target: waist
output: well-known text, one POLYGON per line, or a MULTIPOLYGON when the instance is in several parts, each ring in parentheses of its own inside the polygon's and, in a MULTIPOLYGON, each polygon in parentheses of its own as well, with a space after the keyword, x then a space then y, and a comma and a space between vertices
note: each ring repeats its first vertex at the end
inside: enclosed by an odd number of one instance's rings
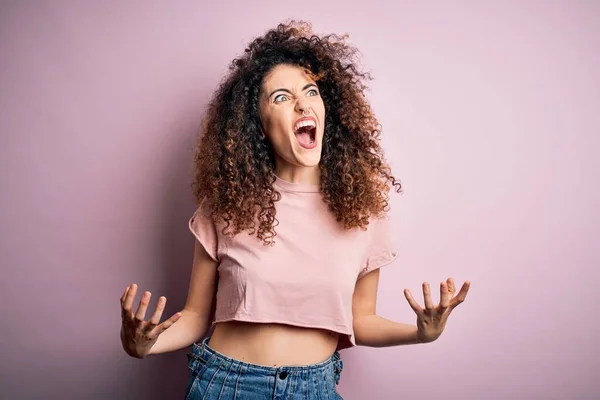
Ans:
POLYGON ((243 398, 272 398, 275 392, 277 398, 281 398, 285 395, 296 398, 330 398, 331 394, 336 392, 335 387, 339 382, 343 366, 340 354, 336 352, 323 362, 299 366, 281 366, 277 367, 257 365, 234 359, 223 354, 210 347, 208 343, 212 338, 205 338, 201 343, 192 345, 192 352, 188 354, 188 365, 192 373, 186 395, 189 399, 202 397, 215 398, 222 396, 231 396, 243 398))
POLYGON ((243 322, 239 321, 226 321, 217 324, 211 337, 207 344, 218 353, 236 360, 256 365, 272 367, 284 366, 306 366, 326 361, 334 354, 337 346, 339 334, 328 330, 309 328, 304 328, 280 324, 243 322))

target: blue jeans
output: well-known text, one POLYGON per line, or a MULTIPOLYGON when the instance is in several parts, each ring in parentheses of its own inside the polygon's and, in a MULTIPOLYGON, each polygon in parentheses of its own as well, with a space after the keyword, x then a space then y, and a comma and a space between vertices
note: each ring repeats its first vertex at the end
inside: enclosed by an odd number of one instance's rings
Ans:
POLYGON ((281 399, 290 400, 336 400, 343 399, 334 389, 339 382, 343 364, 337 351, 328 359, 320 363, 304 366, 288 366, 274 367, 264 366, 247 363, 230 358, 216 351, 208 346, 209 338, 205 338, 201 343, 192 345, 192 353, 188 354, 188 365, 191 372, 191 376, 186 393, 186 400, 277 400, 281 399))

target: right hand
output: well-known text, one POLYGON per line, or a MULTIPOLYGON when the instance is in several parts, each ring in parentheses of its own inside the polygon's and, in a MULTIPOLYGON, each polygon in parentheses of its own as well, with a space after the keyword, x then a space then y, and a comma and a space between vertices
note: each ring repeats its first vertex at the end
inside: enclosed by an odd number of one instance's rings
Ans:
POLYGON ((156 341, 159 335, 167 329, 180 318, 181 313, 176 313, 161 324, 159 324, 166 303, 166 299, 163 295, 159 299, 154 313, 148 322, 144 320, 147 309, 151 296, 151 292, 144 292, 140 300, 138 308, 135 315, 132 310, 134 300, 137 290, 137 285, 133 284, 127 287, 120 300, 121 306, 122 325, 120 335, 123 347, 126 353, 131 356, 137 358, 143 358, 149 354, 151 348, 156 341))

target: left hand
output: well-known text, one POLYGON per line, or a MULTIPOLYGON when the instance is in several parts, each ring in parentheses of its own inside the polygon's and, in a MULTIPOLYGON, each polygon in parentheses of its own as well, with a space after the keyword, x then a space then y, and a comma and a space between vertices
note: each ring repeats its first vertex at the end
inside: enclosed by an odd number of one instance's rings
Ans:
POLYGON ((471 283, 467 281, 463 284, 459 293, 455 295, 456 291, 453 279, 448 277, 447 281, 440 284, 440 303, 436 307, 432 302, 429 283, 423 283, 423 290, 425 305, 425 309, 421 308, 419 304, 414 300, 408 288, 404 290, 405 296, 411 307, 417 315, 417 326, 418 330, 417 337, 419 342, 426 343, 436 340, 442 333, 445 327, 448 318, 453 309, 464 301, 468 292, 471 283))

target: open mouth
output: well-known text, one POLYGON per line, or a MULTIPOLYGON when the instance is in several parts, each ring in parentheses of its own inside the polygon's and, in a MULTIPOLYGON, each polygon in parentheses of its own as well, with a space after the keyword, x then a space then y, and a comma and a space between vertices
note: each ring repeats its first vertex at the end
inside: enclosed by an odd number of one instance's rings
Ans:
POLYGON ((307 118, 303 118, 297 121, 294 126, 294 133, 299 144, 303 147, 309 149, 313 149, 316 145, 316 122, 314 118, 311 117, 307 118))

